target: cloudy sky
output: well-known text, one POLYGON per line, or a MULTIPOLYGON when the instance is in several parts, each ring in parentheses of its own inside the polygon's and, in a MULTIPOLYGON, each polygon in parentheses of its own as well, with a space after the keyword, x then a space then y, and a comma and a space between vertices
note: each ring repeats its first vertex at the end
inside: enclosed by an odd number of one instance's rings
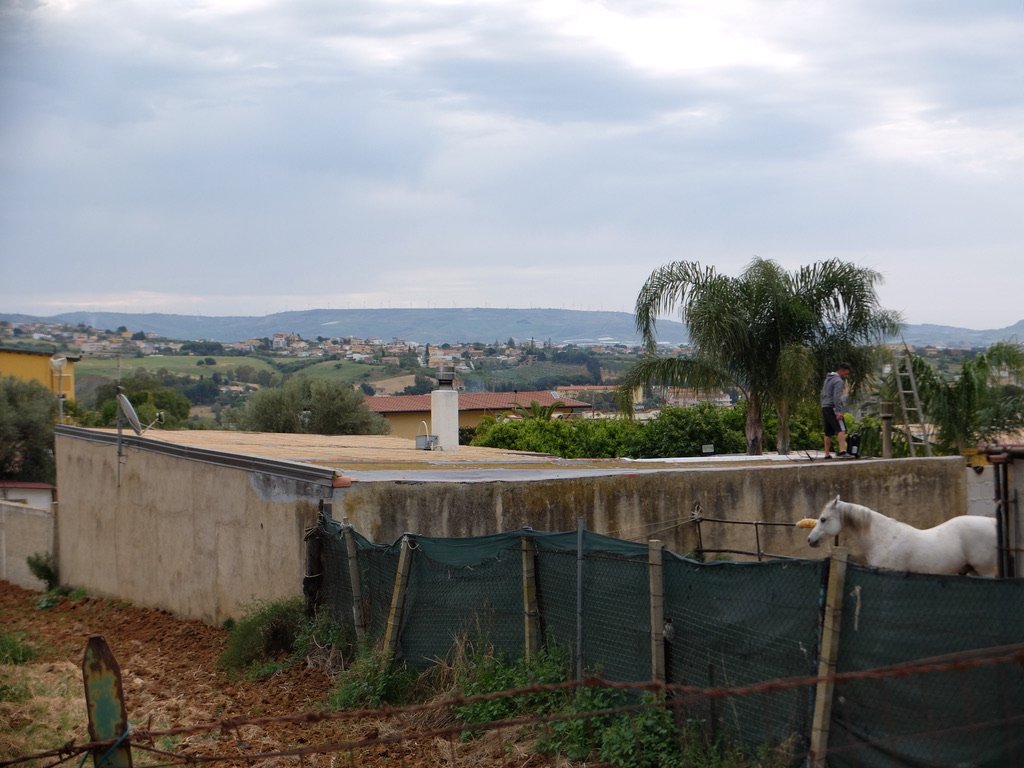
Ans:
POLYGON ((401 0, 0 0, 0 311, 47 315, 77 309, 219 315, 261 315, 289 309, 377 307, 546 307, 630 311, 647 274, 666 262, 692 259, 736 275, 757 255, 793 268, 829 257, 879 270, 882 305, 902 312, 908 322, 997 329, 1024 319, 1024 5, 1022 0, 401 0))

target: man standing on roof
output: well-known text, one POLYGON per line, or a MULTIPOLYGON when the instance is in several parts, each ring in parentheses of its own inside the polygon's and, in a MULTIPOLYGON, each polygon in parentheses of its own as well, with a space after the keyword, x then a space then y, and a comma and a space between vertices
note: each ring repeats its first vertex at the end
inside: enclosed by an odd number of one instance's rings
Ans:
POLYGON ((846 427, 844 419, 846 408, 846 382, 851 370, 849 363, 840 363, 834 372, 827 373, 821 392, 821 403, 824 427, 824 459, 831 459, 832 437, 837 436, 839 451, 838 456, 844 458, 848 457, 846 442, 846 427))

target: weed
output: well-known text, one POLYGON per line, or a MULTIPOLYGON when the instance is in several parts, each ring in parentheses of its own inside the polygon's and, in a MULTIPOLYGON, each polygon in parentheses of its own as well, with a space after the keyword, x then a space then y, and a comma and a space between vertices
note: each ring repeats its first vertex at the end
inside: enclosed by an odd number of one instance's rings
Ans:
POLYGON ((335 709, 375 708, 387 704, 400 704, 407 700, 414 683, 414 676, 404 665, 397 662, 386 652, 367 646, 360 652, 347 670, 339 675, 338 680, 329 697, 329 705, 335 709))
POLYGON ((0 632, 0 664, 20 664, 28 662, 38 655, 38 650, 27 642, 21 633, 0 632))
POLYGON ((35 553, 28 556, 26 561, 30 571, 35 577, 46 584, 47 591, 51 591, 58 587, 59 581, 57 567, 56 563, 51 553, 35 553))
POLYGON ((298 628, 303 619, 303 602, 301 598, 258 604, 245 616, 237 621, 229 634, 226 646, 217 663, 220 670, 234 674, 247 673, 257 676, 268 660, 281 660, 292 653, 298 628))
MULTIPOLYGON (((565 680, 568 670, 568 654, 555 644, 543 649, 528 660, 508 661, 489 644, 478 642, 478 648, 464 641, 460 647, 461 658, 455 664, 455 687, 464 695, 470 696, 505 691, 541 683, 557 683, 565 680)), ((556 709, 565 697, 564 692, 542 692, 515 695, 465 704, 456 709, 456 716, 465 723, 476 723, 502 719, 523 713, 543 714, 556 709)))
POLYGON ((0 682, 0 702, 10 702, 14 703, 26 701, 30 699, 32 695, 30 689, 24 684, 0 682))
POLYGON ((51 590, 40 597, 36 602, 36 607, 41 610, 46 610, 59 604, 63 599, 63 595, 55 590, 51 590))
POLYGON ((272 676, 300 661, 329 672, 343 667, 345 655, 351 655, 352 642, 348 629, 335 621, 328 611, 320 610, 311 619, 305 616, 302 598, 255 605, 245 616, 238 620, 228 620, 223 623, 229 632, 227 646, 218 661, 218 667, 223 671, 234 674, 242 674, 251 679, 261 679, 272 676))
POLYGON ((680 735, 671 714, 662 701, 647 694, 644 698, 645 706, 638 712, 619 717, 603 731, 600 749, 600 756, 602 760, 620 768, 672 768, 684 766, 701 766, 709 764, 689 760, 685 762, 680 746, 680 735))
POLYGON ((579 713, 581 717, 552 721, 538 742, 538 750, 548 755, 561 754, 574 761, 584 761, 600 747, 603 731, 614 722, 615 716, 610 714, 591 714, 624 705, 629 702, 629 695, 623 690, 588 686, 576 689, 560 710, 563 715, 579 713))
POLYGON ((349 627, 339 624, 327 610, 320 609, 316 611, 313 617, 304 619, 297 631, 294 642, 293 656, 297 659, 304 659, 308 666, 328 672, 335 672, 345 667, 346 660, 353 656, 354 641, 353 632, 349 627))

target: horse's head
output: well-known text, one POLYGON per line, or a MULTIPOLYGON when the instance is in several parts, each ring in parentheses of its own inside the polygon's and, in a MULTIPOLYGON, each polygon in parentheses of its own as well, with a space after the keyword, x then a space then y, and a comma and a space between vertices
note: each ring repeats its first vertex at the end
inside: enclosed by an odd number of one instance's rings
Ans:
POLYGON ((817 523, 808 536, 808 544, 812 547, 817 547, 821 540, 836 536, 842 528, 842 516, 840 506, 840 497, 838 494, 835 498, 826 503, 820 513, 817 523))

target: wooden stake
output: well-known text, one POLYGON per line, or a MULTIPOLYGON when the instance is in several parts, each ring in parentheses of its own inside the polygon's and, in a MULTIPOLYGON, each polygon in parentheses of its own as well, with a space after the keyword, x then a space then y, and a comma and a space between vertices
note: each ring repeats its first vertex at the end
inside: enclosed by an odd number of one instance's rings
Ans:
POLYGON ((524 652, 525 658, 528 662, 540 649, 540 625, 537 599, 535 545, 533 539, 529 537, 521 537, 522 579, 522 593, 524 616, 524 652))
POLYGON ((358 551, 352 527, 347 524, 343 529, 346 549, 348 572, 352 597, 352 611, 356 636, 358 641, 362 641, 366 633, 366 622, 363 607, 361 588, 361 576, 358 561, 358 551))
POLYGON ((834 546, 829 565, 829 574, 822 628, 822 635, 812 728, 809 761, 810 768, 825 768, 832 708, 834 684, 831 678, 836 673, 847 559, 847 548, 834 546))
POLYGON ((649 540, 648 573, 649 577, 650 613, 651 670, 652 681, 659 683, 664 683, 666 679, 664 635, 665 618, 663 592, 664 594, 662 552, 663 546, 661 540, 649 540))
POLYGON ((392 657, 397 647, 408 583, 411 561, 411 553, 410 534, 405 534, 402 539, 399 560, 384 639, 384 649, 392 657))

